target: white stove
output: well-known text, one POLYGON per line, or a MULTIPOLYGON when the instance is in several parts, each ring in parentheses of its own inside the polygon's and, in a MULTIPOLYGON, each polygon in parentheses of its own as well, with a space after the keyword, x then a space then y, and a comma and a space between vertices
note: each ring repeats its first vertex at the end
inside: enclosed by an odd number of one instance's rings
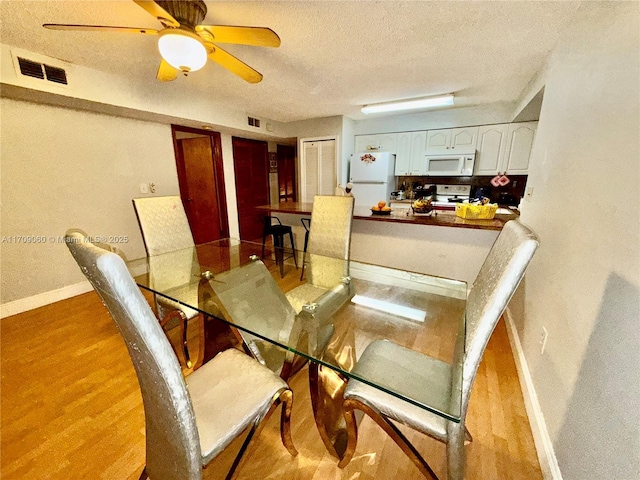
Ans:
POLYGON ((449 206, 450 207, 455 207, 456 200, 462 201, 465 200, 469 201, 470 192, 471 188, 470 185, 436 185, 436 196, 435 201, 431 203, 437 207, 449 206))

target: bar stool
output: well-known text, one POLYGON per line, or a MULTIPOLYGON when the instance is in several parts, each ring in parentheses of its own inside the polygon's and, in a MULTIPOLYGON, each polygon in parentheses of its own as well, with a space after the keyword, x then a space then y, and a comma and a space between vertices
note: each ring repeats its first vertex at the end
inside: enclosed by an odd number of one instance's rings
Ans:
POLYGON ((262 258, 264 258, 265 246, 266 237, 272 234, 276 260, 276 264, 279 265, 281 277, 284 277, 284 260, 287 258, 293 257, 296 268, 298 268, 294 242, 291 226, 286 225, 282 225, 278 217, 266 215, 262 217, 262 219, 264 225, 262 243, 262 258), (285 235, 289 236, 291 248, 291 255, 286 257, 284 255, 284 240, 285 235), (277 221, 277 224, 272 224, 272 220, 277 221))
POLYGON ((311 222, 311 218, 302 218, 301 223, 305 230, 304 244, 303 255, 303 262, 302 269, 300 277, 300 280, 302 280, 304 275, 306 256, 307 249, 311 222))

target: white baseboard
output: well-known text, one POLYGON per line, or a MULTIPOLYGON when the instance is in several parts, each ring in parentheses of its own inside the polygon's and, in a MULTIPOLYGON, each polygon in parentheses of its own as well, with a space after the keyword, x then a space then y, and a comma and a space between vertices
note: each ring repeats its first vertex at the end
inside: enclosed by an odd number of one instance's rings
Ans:
POLYGON ((13 315, 27 311, 62 300, 88 292, 92 290, 91 284, 87 281, 82 282, 32 296, 6 303, 0 305, 0 318, 4 318, 13 315))
POLYGON ((523 397, 533 436, 542 473, 545 480, 562 480, 562 476, 544 418, 533 383, 531 376, 514 321, 508 308, 504 315, 511 347, 515 354, 515 362, 520 381, 523 397))

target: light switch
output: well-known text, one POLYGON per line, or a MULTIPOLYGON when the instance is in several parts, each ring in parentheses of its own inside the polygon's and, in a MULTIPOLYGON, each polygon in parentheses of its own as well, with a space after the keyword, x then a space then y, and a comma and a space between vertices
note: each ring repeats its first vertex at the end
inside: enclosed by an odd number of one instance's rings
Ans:
POLYGON ((147 194, 149 190, 148 185, 147 183, 142 183, 139 185, 140 193, 147 194))

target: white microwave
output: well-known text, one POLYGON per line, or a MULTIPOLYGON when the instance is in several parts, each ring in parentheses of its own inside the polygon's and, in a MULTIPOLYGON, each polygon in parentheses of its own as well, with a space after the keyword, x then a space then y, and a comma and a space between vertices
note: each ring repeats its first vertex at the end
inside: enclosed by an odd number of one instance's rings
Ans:
POLYGON ((474 148, 473 150, 458 151, 456 152, 449 151, 445 152, 441 151, 425 151, 426 163, 426 175, 433 176, 472 176, 474 167, 476 153, 474 148))

